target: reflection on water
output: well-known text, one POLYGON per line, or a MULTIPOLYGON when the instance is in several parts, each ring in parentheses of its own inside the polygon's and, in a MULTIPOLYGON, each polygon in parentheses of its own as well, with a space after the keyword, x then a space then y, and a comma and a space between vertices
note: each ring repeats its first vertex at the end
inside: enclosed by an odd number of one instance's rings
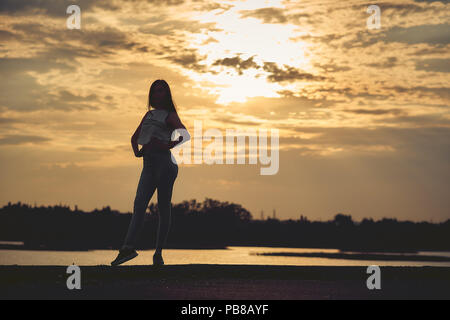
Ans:
MULTIPOLYGON (((331 249, 314 249, 259 247, 229 247, 228 249, 222 250, 193 250, 167 249, 163 251, 164 260, 166 264, 241 264, 264 265, 337 266, 366 266, 370 265, 389 266, 443 266, 450 267, 450 262, 423 262, 401 261, 369 261, 302 257, 260 256, 255 255, 255 253, 269 252, 291 252, 306 253, 310 252, 339 253, 339 250, 331 249)), ((67 266, 72 264, 81 265, 109 265, 112 260, 116 257, 117 252, 112 250, 99 250, 79 252, 49 251, 5 250, 0 250, 0 265, 60 265, 67 266)), ((144 251, 139 251, 139 256, 135 259, 125 264, 127 265, 152 265, 152 260, 153 250, 146 250, 144 251)), ((449 256, 449 253, 431 252, 421 252, 420 255, 434 255, 449 256)))

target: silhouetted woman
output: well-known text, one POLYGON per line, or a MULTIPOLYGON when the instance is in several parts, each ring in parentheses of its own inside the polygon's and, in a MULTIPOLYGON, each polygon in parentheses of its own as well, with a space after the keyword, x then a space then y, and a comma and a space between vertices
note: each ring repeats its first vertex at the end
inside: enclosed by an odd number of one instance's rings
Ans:
POLYGON ((137 237, 144 220, 146 210, 156 188, 158 190, 157 194, 159 217, 158 233, 156 239, 156 248, 153 260, 153 265, 163 265, 162 250, 168 234, 171 222, 171 201, 174 182, 178 174, 178 165, 172 161, 172 156, 170 149, 177 145, 190 139, 189 133, 185 130, 185 140, 181 135, 177 141, 171 141, 172 132, 176 129, 186 129, 179 118, 174 104, 169 86, 165 80, 157 80, 152 83, 149 91, 148 106, 149 111, 146 113, 131 139, 132 148, 136 157, 143 157, 143 167, 137 189, 132 217, 124 243, 117 257, 110 265, 116 266, 134 258, 138 255, 135 249, 137 237), (143 145, 142 150, 138 149, 138 144, 143 145))

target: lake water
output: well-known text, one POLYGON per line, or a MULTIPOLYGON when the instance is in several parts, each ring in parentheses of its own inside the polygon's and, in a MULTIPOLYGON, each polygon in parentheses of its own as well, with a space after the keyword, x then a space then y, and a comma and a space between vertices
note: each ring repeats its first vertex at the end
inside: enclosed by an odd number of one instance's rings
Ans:
MULTIPOLYGON (((254 254, 268 252, 290 252, 305 253, 312 252, 339 253, 339 250, 331 249, 276 248, 270 247, 229 247, 228 249, 214 250, 167 249, 163 250, 163 256, 166 264, 172 265, 183 264, 224 264, 279 265, 314 266, 366 266, 370 265, 389 266, 441 266, 450 267, 450 262, 425 262, 403 261, 383 261, 355 260, 320 258, 300 257, 266 256, 259 256, 254 254)), ((54 265, 67 266, 73 264, 86 266, 91 265, 108 265, 117 256, 117 251, 111 250, 76 251, 39 251, 17 250, 0 250, 0 265, 54 265)), ((138 257, 124 265, 152 265, 153 250, 141 250, 138 257)), ((419 252, 418 255, 432 255, 450 257, 450 252, 419 252)))

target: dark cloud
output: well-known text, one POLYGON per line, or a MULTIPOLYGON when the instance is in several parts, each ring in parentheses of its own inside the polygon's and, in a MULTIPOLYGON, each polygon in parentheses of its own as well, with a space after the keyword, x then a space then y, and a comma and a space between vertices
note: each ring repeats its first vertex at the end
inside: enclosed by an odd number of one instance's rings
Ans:
POLYGON ((398 59, 395 57, 388 57, 388 58, 381 62, 375 63, 366 64, 366 65, 371 67, 384 69, 389 68, 391 68, 397 65, 397 63, 398 59))
POLYGON ((57 59, 63 61, 69 62, 73 62, 77 60, 77 58, 88 58, 95 59, 101 56, 108 54, 112 54, 113 52, 109 50, 107 51, 105 50, 99 53, 99 49, 94 46, 85 48, 85 47, 78 46, 70 44, 57 45, 53 44, 48 44, 43 51, 39 52, 39 58, 42 59, 53 60, 57 59))
POLYGON ((236 57, 220 59, 221 60, 217 60, 211 65, 215 66, 219 65, 220 66, 232 67, 238 71, 239 75, 243 75, 243 70, 254 68, 256 69, 260 67, 253 61, 253 56, 245 60, 241 59, 240 57, 236 56, 236 57))
POLYGON ((215 10, 221 9, 222 12, 215 14, 221 14, 225 12, 234 7, 234 5, 230 4, 226 4, 215 2, 210 2, 206 1, 208 2, 202 2, 200 6, 195 7, 195 10, 198 11, 207 11, 209 12, 215 10))
POLYGON ((421 60, 416 62, 416 70, 421 70, 437 72, 442 72, 446 73, 450 72, 450 59, 424 59, 426 60, 421 60))
POLYGON ((144 25, 139 28, 139 32, 146 34, 151 34, 161 36, 175 35, 177 31, 180 32, 200 33, 203 32, 219 32, 224 30, 215 28, 216 24, 215 22, 203 23, 198 21, 188 20, 190 21, 178 20, 167 20, 162 22, 144 25))
POLYGON ((361 98, 365 100, 384 100, 389 98, 389 94, 387 93, 384 94, 371 92, 367 86, 366 87, 357 89, 345 86, 337 87, 339 86, 333 86, 331 87, 320 87, 316 89, 316 93, 333 93, 344 96, 351 99, 361 98))
POLYGON ((441 98, 446 100, 450 100, 450 87, 432 87, 418 86, 410 87, 396 86, 391 87, 386 87, 384 88, 392 92, 411 95, 416 95, 420 97, 428 97, 441 98))
MULTIPOLYGON (((290 40, 295 41, 304 41, 316 43, 321 44, 325 43, 333 47, 337 46, 336 45, 332 43, 345 37, 346 35, 343 33, 340 34, 334 33, 331 34, 326 34, 318 36, 314 36, 309 34, 299 36, 291 37, 290 40)), ((341 46, 340 45, 339 42, 337 45, 341 46)))
POLYGON ((67 18, 66 10, 71 5, 78 5, 83 12, 90 11, 98 8, 102 10, 119 11, 123 9, 122 6, 124 2, 135 3, 147 3, 152 6, 177 6, 183 4, 185 0, 115 0, 117 1, 109 0, 28 0, 2 0, 0 3, 0 14, 28 15, 41 13, 55 17, 67 18))
POLYGON ((405 110, 399 109, 346 109, 348 110, 344 110, 344 112, 367 115, 391 115, 389 114, 395 115, 406 114, 405 110))
POLYGON ((98 97, 94 94, 85 97, 76 95, 66 90, 62 90, 57 94, 52 93, 53 88, 39 84, 35 78, 27 73, 31 71, 43 74, 53 70, 58 70, 64 73, 70 72, 75 69, 64 62, 57 62, 53 59, 35 58, 0 58, 0 73, 5 79, 0 88, 0 105, 16 111, 32 111, 42 109, 56 109, 65 111, 86 109, 95 110, 98 108, 88 103, 79 103, 82 102, 94 102, 98 97))
POLYGON ((346 65, 338 65, 334 62, 330 63, 323 64, 315 63, 314 62, 314 66, 323 70, 322 72, 326 74, 327 73, 343 72, 352 70, 352 68, 346 65))
POLYGON ((3 41, 18 40, 18 36, 11 32, 7 30, 0 30, 0 40, 3 41))
POLYGON ((413 13, 420 13, 434 9, 426 6, 423 6, 412 3, 398 3, 388 2, 386 3, 377 3, 377 4, 382 12, 382 15, 386 13, 389 9, 389 15, 405 16, 405 15, 413 13))
POLYGON ((420 56, 431 55, 446 54, 448 51, 448 49, 444 46, 441 46, 437 47, 430 47, 417 49, 415 52, 409 54, 407 55, 420 56))
MULTIPOLYGON (((64 71, 74 71, 73 67, 64 62, 57 62, 53 60, 49 60, 41 57, 34 57, 32 58, 0 58, 0 71, 2 75, 7 76, 11 76, 15 74, 24 73, 28 71, 34 71, 40 73, 44 73, 56 69, 64 71)), ((8 78, 4 78, 5 82, 9 82, 8 78)))
MULTIPOLYGON (((260 126, 261 124, 261 123, 253 121, 242 121, 236 120, 231 117, 215 116, 210 119, 218 121, 222 123, 231 124, 238 126, 260 126)), ((238 117, 235 118, 238 119, 238 117)))
POLYGON ((269 23, 273 24, 276 23, 283 24, 288 23, 299 24, 301 18, 308 18, 311 16, 306 13, 301 13, 289 14, 286 10, 278 8, 269 7, 267 8, 263 8, 252 10, 243 10, 239 11, 242 18, 246 18, 251 17, 259 19, 263 21, 263 23, 269 23))
POLYGON ((60 99, 67 101, 75 102, 86 101, 96 101, 98 98, 96 94, 92 94, 88 96, 79 96, 72 93, 66 90, 63 90, 59 92, 60 99))
POLYGON ((98 99, 97 95, 79 96, 65 89, 55 95, 53 88, 40 84, 34 76, 29 74, 30 70, 41 75, 56 70, 62 73, 75 72, 79 67, 75 59, 79 57, 98 58, 106 54, 113 54, 119 49, 129 49, 135 46, 134 42, 129 41, 126 34, 116 29, 109 27, 97 30, 80 30, 73 32, 66 30, 58 30, 46 27, 38 23, 12 24, 12 30, 20 35, 22 43, 28 43, 32 44, 39 43, 43 44, 43 49, 37 49, 35 57, 25 58, 0 58, 0 74, 4 80, 0 89, 0 107, 18 111, 30 111, 43 109, 74 110, 88 109, 93 110, 98 109, 90 103, 98 99), (71 42, 77 40, 81 43, 79 47, 71 42))
POLYGON ((0 73, 3 79, 0 89, 0 105, 18 111, 30 111, 41 108, 39 106, 42 100, 45 99, 50 88, 48 88, 38 83, 34 77, 28 74, 29 70, 39 73, 45 73, 57 69, 67 73, 74 69, 67 64, 41 58, 0 58, 0 73))
MULTIPOLYGON (((281 82, 286 81, 291 82, 299 80, 316 81, 321 81, 326 79, 325 77, 312 75, 285 64, 283 69, 279 67, 275 62, 264 62, 262 67, 253 60, 253 56, 245 60, 238 56, 229 58, 229 57, 217 60, 211 66, 219 66, 230 67, 236 69, 239 75, 242 75, 244 70, 251 68, 265 70, 268 74, 268 80, 274 82, 281 82)), ((187 57, 190 58, 185 65, 190 65, 194 62, 198 64, 199 58, 193 54, 187 57)), ((209 68, 207 72, 212 72, 218 75, 218 72, 211 71, 209 68)), ((203 67, 199 70, 205 70, 203 67)))
MULTIPOLYGON (((447 45, 450 41, 450 37, 447 36, 450 32, 450 24, 437 24, 435 25, 420 25, 406 28, 400 27, 393 27, 385 31, 371 33, 365 30, 356 32, 350 40, 346 40, 342 45, 345 49, 360 48, 365 48, 376 44, 382 41, 386 43, 397 42, 411 44, 427 43, 428 44, 439 46, 447 45)), ((434 48, 432 52, 438 49, 434 48)))
POLYGON ((78 151, 89 152, 95 152, 99 153, 110 152, 116 151, 116 149, 114 148, 108 148, 90 147, 78 147, 77 149, 78 151))
POLYGON ((428 2, 426 3, 440 2, 444 4, 446 4, 450 3, 450 0, 413 0, 416 2, 428 2))
POLYGON ((285 14, 285 10, 278 8, 260 8, 262 9, 250 10, 243 10, 238 13, 241 13, 242 18, 252 17, 260 19, 265 23, 280 23, 285 24, 288 20, 287 16, 285 14))
POLYGON ((46 93, 45 97, 41 98, 41 102, 34 107, 41 109, 56 109, 62 111, 85 110, 99 110, 99 108, 87 102, 94 102, 99 100, 95 94, 92 94, 86 97, 79 95, 75 95, 65 90, 61 90, 58 94, 46 93))
POLYGON ((165 56, 165 58, 188 69, 195 70, 196 72, 203 73, 210 72, 216 74, 218 74, 210 69, 205 65, 199 63, 205 58, 198 55, 196 50, 189 49, 185 49, 184 51, 179 52, 179 51, 171 55, 165 56))
MULTIPOLYGON (((409 87, 399 86, 391 86, 381 85, 379 93, 372 91, 367 87, 357 89, 349 87, 320 87, 315 90, 316 93, 335 93, 346 97, 350 99, 361 99, 366 102, 375 100, 378 101, 387 100, 391 98, 398 98, 402 95, 415 103, 419 103, 425 106, 427 103, 416 99, 421 98, 433 98, 437 99, 450 100, 450 87, 438 87, 416 86, 409 87)), ((434 107, 439 106, 446 107, 446 106, 433 104, 434 107)), ((381 82, 382 84, 387 82, 381 82)))
MULTIPOLYGON (((76 32, 70 35, 70 41, 79 40, 82 46, 87 45, 94 49, 97 48, 97 54, 112 54, 118 52, 116 51, 121 49, 126 50, 130 50, 141 45, 131 40, 128 34, 119 30, 119 29, 112 27, 104 27, 106 28, 91 30, 76 30, 76 32)), ((66 32, 63 36, 67 36, 66 32)))
POLYGON ((316 76, 309 73, 304 72, 288 65, 284 65, 284 69, 279 68, 275 62, 264 62, 263 70, 269 73, 268 80, 274 82, 282 82, 286 81, 291 82, 298 80, 317 81, 321 81, 327 79, 321 76, 316 76))
MULTIPOLYGON (((333 127, 328 128, 320 127, 309 127, 302 126, 292 130, 302 133, 318 133, 320 135, 307 139, 303 139, 298 143, 301 145, 318 145, 334 147, 359 146, 390 146, 400 152, 413 153, 444 159, 448 163, 450 163, 450 127, 434 127, 404 128, 389 126, 373 128, 333 127)), ((294 143, 297 138, 291 138, 291 141, 286 138, 280 138, 280 146, 283 140, 287 143, 294 143)))
POLYGON ((181 5, 187 1, 183 0, 121 0, 119 1, 130 2, 146 2, 152 5, 161 6, 177 6, 181 5))
MULTIPOLYGON (((242 119, 242 111, 245 110, 245 114, 256 118, 260 121, 270 123, 274 121, 278 121, 282 122, 288 119, 306 119, 310 120, 315 119, 324 119, 323 110, 333 107, 336 102, 328 97, 315 99, 307 98, 306 94, 302 92, 296 92, 288 90, 281 90, 276 93, 281 94, 281 98, 277 97, 254 97, 248 98, 246 102, 240 103, 233 103, 229 108, 233 113, 221 116, 238 121, 249 121, 251 119, 242 119), (237 116, 233 116, 236 112, 237 116)), ((250 122, 248 125, 252 125, 250 122)))
POLYGON ((365 31, 358 31, 352 36, 350 40, 347 40, 342 43, 342 47, 346 49, 361 48, 369 47, 375 44, 380 42, 381 40, 380 34, 376 33, 368 33, 368 32, 364 30, 365 31))
POLYGON ((18 119, 14 118, 10 118, 0 117, 0 124, 9 124, 22 122, 18 119))
POLYGON ((0 138, 0 145, 16 145, 28 143, 39 144, 47 142, 53 140, 51 139, 46 137, 31 135, 16 135, 10 134, 12 135, 6 135, 0 138))
POLYGON ((143 46, 130 38, 130 35, 116 28, 108 26, 94 29, 69 30, 62 28, 54 28, 37 23, 17 23, 12 25, 13 30, 20 35, 22 43, 26 43, 33 45, 37 42, 41 43, 44 47, 43 51, 39 52, 39 57, 51 60, 55 59, 72 61, 78 57, 89 58, 98 58, 102 56, 116 54, 120 50, 125 50, 129 51, 134 50, 142 51, 143 46))
POLYGON ((424 43, 439 45, 446 45, 450 43, 450 37, 448 36, 450 33, 450 24, 439 24, 435 25, 423 25, 410 27, 406 28, 396 27, 389 29, 383 39, 386 42, 399 42, 411 44, 424 43))
POLYGON ((396 116, 391 118, 375 119, 374 123, 390 124, 405 125, 410 125, 424 127, 430 126, 435 127, 441 126, 445 127, 446 126, 450 127, 450 120, 441 114, 433 114, 429 113, 422 115, 404 115, 396 116))
POLYGON ((118 6, 114 6, 112 1, 104 0, 79 0, 75 1, 69 0, 44 0, 46 1, 38 0, 2 0, 0 3, 0 13, 20 15, 27 15, 35 13, 41 13, 66 19, 67 17, 66 11, 69 6, 74 4, 80 6, 82 12, 98 7, 109 10, 117 10, 121 8, 118 6))

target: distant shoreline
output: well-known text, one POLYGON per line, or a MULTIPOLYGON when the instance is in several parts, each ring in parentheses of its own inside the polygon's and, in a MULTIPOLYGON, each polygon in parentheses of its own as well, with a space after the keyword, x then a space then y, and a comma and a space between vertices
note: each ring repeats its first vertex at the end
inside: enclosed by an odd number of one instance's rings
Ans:
MULTIPOLYGON (((239 204, 206 198, 202 203, 194 199, 176 204, 172 204, 173 218, 166 248, 193 249, 220 249, 229 246, 276 247, 335 249, 343 251, 356 251, 417 253, 424 250, 450 251, 450 219, 440 222, 398 220, 384 217, 380 219, 365 218, 355 222, 350 214, 337 213, 333 219, 324 221, 313 221, 302 215, 297 219, 278 219, 274 216, 255 220, 251 213, 239 204)), ((61 251, 119 249, 125 236, 132 216, 132 212, 122 213, 107 206, 87 212, 65 206, 33 206, 19 202, 15 204, 9 203, 0 209, 0 242, 17 241, 24 242, 27 250, 57 250, 61 251)), ((148 250, 154 245, 158 222, 158 206, 152 202, 146 210, 146 215, 138 242, 138 249, 148 250)))
MULTIPOLYGON (((15 250, 38 251, 53 251, 58 252, 63 251, 72 252, 83 251, 108 250, 118 250, 118 248, 111 248, 113 247, 105 248, 64 248, 44 247, 46 246, 39 247, 22 245, 14 244, 0 244, 0 250, 15 250)), ((196 246, 174 246, 170 247, 166 247, 166 249, 197 250, 225 250, 229 248, 226 246, 204 246, 200 247, 196 246)), ((156 248, 136 248, 139 250, 153 250, 156 248)))
POLYGON ((294 257, 321 258, 333 259, 356 260, 379 261, 403 261, 426 262, 450 262, 450 257, 437 256, 415 255, 409 255, 399 254, 395 255, 387 254, 361 253, 328 253, 324 252, 308 253, 284 252, 267 252, 265 253, 254 253, 254 255, 263 256, 271 256, 294 257))
MULTIPOLYGON (((338 250, 340 255, 345 256, 347 252, 351 252, 365 254, 379 253, 385 255, 392 253, 405 254, 405 253, 414 254, 421 252, 450 252, 450 250, 434 249, 419 249, 415 250, 405 249, 394 249, 378 248, 374 249, 360 248, 338 248, 316 247, 305 247, 282 245, 258 244, 230 244, 232 245, 216 246, 218 245, 206 246, 172 245, 164 247, 167 249, 194 250, 226 250, 230 247, 260 247, 275 248, 298 249, 325 250, 338 250)), ((108 247, 95 247, 91 248, 73 247, 63 247, 59 248, 40 246, 41 247, 24 245, 23 243, 11 241, 11 244, 6 243, 9 241, 0 241, 0 250, 16 250, 39 251, 65 251, 69 252, 74 251, 84 251, 107 250, 118 250, 118 248, 108 247)), ((137 248, 137 250, 154 250, 155 248, 150 247, 148 248, 137 248)), ((268 255, 278 255, 274 253, 268 255)))

